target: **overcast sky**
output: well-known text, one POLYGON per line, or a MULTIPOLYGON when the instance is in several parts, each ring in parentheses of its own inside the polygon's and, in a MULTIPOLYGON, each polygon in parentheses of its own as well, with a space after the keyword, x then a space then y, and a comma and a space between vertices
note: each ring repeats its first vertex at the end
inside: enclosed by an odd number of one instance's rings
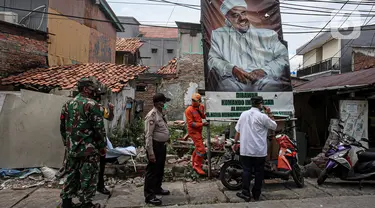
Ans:
MULTIPOLYGON (((107 0, 117 16, 133 16, 142 24, 153 24, 175 26, 174 22, 179 21, 199 23, 200 19, 200 11, 179 6, 151 5, 143 5, 129 4, 130 2, 145 3, 151 3, 150 1, 142 0, 107 0), (112 2, 125 2, 120 4, 112 2)), ((332 17, 328 16, 313 16, 282 14, 283 28, 284 32, 311 31, 319 31, 319 29, 310 29, 300 28, 284 25, 287 24, 295 24, 305 26, 322 28, 332 17)), ((316 35, 316 33, 308 33, 304 34, 284 34, 284 39, 288 41, 289 51, 289 56, 290 58, 294 56, 297 48, 306 43, 316 35)), ((310 9, 321 10, 317 7, 327 7, 339 9, 343 4, 334 4, 302 2, 291 1, 285 0, 281 0, 282 3, 287 3, 298 4, 306 6, 311 5, 310 9)), ((302 57, 297 56, 290 61, 292 72, 297 68, 299 64, 302 64, 302 57)), ((168 0, 175 2, 182 2, 188 4, 193 4, 200 5, 200 0, 168 0)), ((342 9, 349 10, 348 14, 358 6, 351 3, 351 5, 347 5, 342 9)), ((356 9, 363 10, 372 10, 372 5, 361 5, 356 9)), ((289 12, 310 13, 307 11, 300 11, 282 8, 281 12, 289 12)), ((342 21, 340 22, 341 17, 336 17, 332 23, 340 27, 342 21)), ((362 17, 362 22, 366 22, 371 18, 362 17)), ((280 4, 283 6, 289 6, 291 5, 286 5, 280 4)), ((373 19, 370 23, 374 23, 373 19)), ((357 0, 359 4, 361 1, 357 0)), ((326 27, 329 28, 330 24, 326 27)))

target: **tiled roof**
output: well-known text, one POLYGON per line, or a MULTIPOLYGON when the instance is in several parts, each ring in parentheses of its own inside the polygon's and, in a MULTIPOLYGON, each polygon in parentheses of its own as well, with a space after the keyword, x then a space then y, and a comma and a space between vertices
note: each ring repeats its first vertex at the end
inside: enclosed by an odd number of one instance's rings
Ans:
POLYGON ((176 74, 177 72, 177 58, 173 58, 175 59, 170 60, 167 65, 164 66, 157 71, 157 74, 176 74))
POLYGON ((0 80, 0 85, 19 84, 25 84, 37 86, 43 86, 60 87, 63 89, 73 89, 80 78, 93 76, 104 85, 111 88, 112 92, 117 92, 121 91, 123 87, 127 85, 127 82, 133 79, 138 75, 144 72, 149 67, 143 66, 117 65, 110 63, 89 63, 87 64, 80 64, 60 66, 48 68, 49 69, 43 68, 33 69, 18 75, 8 77, 0 80))
POLYGON ((141 39, 131 38, 117 38, 116 45, 116 51, 129 52, 134 54, 143 44, 140 40, 141 39))
POLYGON ((143 37, 146 38, 158 38, 173 39, 177 39, 178 37, 178 29, 176 28, 171 28, 153 27, 140 27, 139 29, 141 34, 143 34, 143 37))
POLYGON ((343 88, 349 88, 366 86, 370 85, 375 84, 375 68, 370 68, 372 69, 367 69, 346 73, 318 78, 296 87, 294 89, 296 93, 317 91, 332 90, 343 88))

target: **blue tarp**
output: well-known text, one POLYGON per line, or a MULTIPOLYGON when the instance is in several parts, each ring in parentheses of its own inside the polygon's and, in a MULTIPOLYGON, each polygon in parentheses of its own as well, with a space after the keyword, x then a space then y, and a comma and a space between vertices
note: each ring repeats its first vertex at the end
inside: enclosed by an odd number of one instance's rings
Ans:
POLYGON ((11 177, 15 177, 23 179, 24 178, 29 177, 27 176, 31 175, 35 173, 39 173, 38 174, 42 173, 39 169, 35 168, 31 168, 31 169, 20 170, 10 169, 0 169, 0 176, 2 177, 6 176, 11 177))

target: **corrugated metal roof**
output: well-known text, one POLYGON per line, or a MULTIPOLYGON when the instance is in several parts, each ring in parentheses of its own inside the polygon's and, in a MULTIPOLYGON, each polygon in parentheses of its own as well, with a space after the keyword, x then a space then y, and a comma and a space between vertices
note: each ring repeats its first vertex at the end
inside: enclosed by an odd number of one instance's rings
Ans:
POLYGON ((371 85, 375 83, 375 67, 370 69, 362 70, 358 71, 335 75, 324 77, 319 78, 298 86, 294 88, 295 93, 317 91, 332 90, 344 88, 350 88, 364 86, 371 85))

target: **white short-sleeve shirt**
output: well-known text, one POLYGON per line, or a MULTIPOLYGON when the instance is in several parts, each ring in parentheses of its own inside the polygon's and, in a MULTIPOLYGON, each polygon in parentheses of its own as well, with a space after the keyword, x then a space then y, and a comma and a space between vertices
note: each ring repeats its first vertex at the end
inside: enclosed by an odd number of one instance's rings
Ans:
POLYGON ((239 119, 235 128, 238 133, 240 133, 240 156, 263 157, 267 157, 267 134, 269 129, 276 130, 277 126, 276 122, 271 119, 266 115, 260 112, 261 111, 257 108, 254 107, 249 110, 242 113, 239 119))

